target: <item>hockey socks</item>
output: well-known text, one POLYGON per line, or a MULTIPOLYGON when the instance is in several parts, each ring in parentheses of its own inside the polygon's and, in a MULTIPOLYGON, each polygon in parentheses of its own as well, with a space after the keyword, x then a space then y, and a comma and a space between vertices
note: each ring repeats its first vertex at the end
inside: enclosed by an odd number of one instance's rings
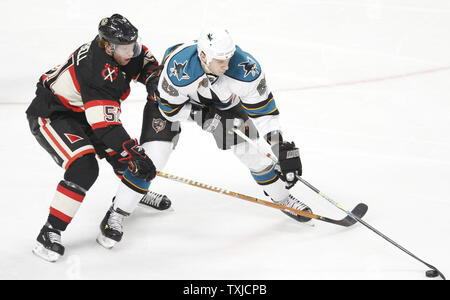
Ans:
POLYGON ((83 201, 86 194, 86 191, 79 186, 75 184, 68 181, 63 180, 58 184, 56 192, 52 202, 50 206, 50 213, 48 219, 48 223, 55 229, 63 232, 76 214, 83 201))
POLYGON ((53 199, 50 206, 50 212, 46 223, 41 229, 37 238, 37 242, 32 251, 36 255, 48 261, 53 262, 57 261, 64 253, 65 249, 61 242, 61 231, 65 230, 77 212, 86 195, 86 190, 75 184, 69 181, 62 180, 58 185, 53 199))
POLYGON ((136 177, 127 169, 124 174, 115 197, 113 209, 114 208, 115 210, 119 209, 129 214, 133 212, 139 202, 147 193, 151 182, 140 179, 136 177))
POLYGON ((272 184, 273 183, 277 181, 279 177, 275 170, 276 165, 274 163, 273 165, 260 172, 257 172, 251 171, 251 173, 254 179, 258 184, 263 186, 272 184))

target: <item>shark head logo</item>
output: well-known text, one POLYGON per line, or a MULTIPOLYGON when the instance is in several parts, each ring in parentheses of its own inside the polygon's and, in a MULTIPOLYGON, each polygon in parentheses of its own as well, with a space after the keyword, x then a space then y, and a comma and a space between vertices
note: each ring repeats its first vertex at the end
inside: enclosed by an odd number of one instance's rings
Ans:
POLYGON ((178 61, 174 60, 174 66, 170 68, 170 76, 176 76, 179 81, 183 80, 184 79, 190 79, 190 77, 185 71, 186 67, 188 63, 187 61, 181 64, 176 62, 178 61))
POLYGON ((256 62, 249 57, 247 57, 247 62, 243 62, 238 65, 239 66, 243 67, 244 71, 245 71, 244 78, 248 76, 251 72, 252 76, 254 76, 257 74, 259 74, 259 72, 257 68, 256 62))

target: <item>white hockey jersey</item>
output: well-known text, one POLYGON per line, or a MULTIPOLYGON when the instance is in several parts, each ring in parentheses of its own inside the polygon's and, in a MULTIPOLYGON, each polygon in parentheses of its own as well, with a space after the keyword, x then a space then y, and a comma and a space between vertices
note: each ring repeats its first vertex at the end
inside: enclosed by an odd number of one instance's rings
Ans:
POLYGON ((160 111, 170 122, 188 120, 192 105, 209 105, 214 104, 220 109, 227 109, 237 105, 242 105, 255 124, 261 136, 275 130, 280 130, 278 118, 279 113, 273 96, 266 83, 265 75, 259 64, 254 57, 237 46, 234 54, 229 63, 229 68, 224 75, 219 77, 207 74, 203 70, 197 52, 197 43, 195 41, 188 43, 175 45, 167 50, 163 59, 164 67, 159 82, 157 99, 160 111))

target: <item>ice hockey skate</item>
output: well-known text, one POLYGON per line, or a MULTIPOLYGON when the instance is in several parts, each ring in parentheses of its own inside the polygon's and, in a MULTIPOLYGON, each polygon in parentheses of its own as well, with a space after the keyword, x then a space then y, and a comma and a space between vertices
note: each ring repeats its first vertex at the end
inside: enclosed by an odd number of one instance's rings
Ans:
MULTIPOLYGON (((310 213, 312 213, 312 212, 311 208, 291 195, 289 195, 286 199, 281 201, 277 202, 276 203, 292 208, 310 213)), ((283 210, 282 212, 295 220, 303 223, 311 220, 311 218, 306 217, 298 215, 288 210, 283 210)))
MULTIPOLYGON (((273 202, 281 205, 310 213, 312 213, 312 212, 311 208, 302 202, 300 201, 290 194, 289 195, 289 196, 283 200, 279 201, 275 201, 271 198, 273 202)), ((308 222, 312 219, 310 218, 298 215, 288 210, 283 210, 282 212, 288 216, 298 221, 303 223, 308 222)), ((269 194, 265 191, 264 190, 264 194, 269 197, 269 194)))
POLYGON ((130 214, 128 214, 118 209, 118 211, 114 210, 112 205, 107 212, 105 216, 100 225, 100 232, 96 240, 100 245, 108 249, 110 249, 116 245, 117 243, 121 241, 123 234, 123 219, 130 214))
POLYGON ((160 194, 152 191, 150 191, 140 200, 139 204, 151 207, 158 210, 166 210, 170 208, 171 206, 171 202, 169 198, 165 195, 160 194))
POLYGON ((65 249, 61 242, 61 236, 60 231, 51 228, 47 226, 43 226, 37 238, 37 242, 32 251, 36 255, 47 261, 52 262, 56 262, 64 253, 65 249))

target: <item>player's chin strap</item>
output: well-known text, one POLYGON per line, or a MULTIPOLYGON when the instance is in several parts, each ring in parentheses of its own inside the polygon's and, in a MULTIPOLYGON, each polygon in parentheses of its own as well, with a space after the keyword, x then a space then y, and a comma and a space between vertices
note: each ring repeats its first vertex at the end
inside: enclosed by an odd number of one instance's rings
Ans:
MULTIPOLYGON (((427 263, 416 256, 412 253, 389 238, 364 221, 354 213, 354 211, 351 212, 342 207, 340 204, 328 197, 322 193, 316 188, 301 177, 297 175, 298 180, 304 184, 323 198, 346 213, 350 217, 356 221, 360 223, 372 231, 401 250, 417 260, 421 262, 438 274, 441 278, 445 280, 445 276, 435 267, 427 263)), ((233 128, 232 131, 246 141, 256 149, 260 154, 264 155, 269 158, 276 163, 278 160, 269 153, 267 153, 262 149, 252 140, 248 137, 241 131, 236 128, 233 128)), ((358 205, 363 205, 367 207, 363 202, 358 205)), ((427 275, 429 271, 428 270, 427 275)))

